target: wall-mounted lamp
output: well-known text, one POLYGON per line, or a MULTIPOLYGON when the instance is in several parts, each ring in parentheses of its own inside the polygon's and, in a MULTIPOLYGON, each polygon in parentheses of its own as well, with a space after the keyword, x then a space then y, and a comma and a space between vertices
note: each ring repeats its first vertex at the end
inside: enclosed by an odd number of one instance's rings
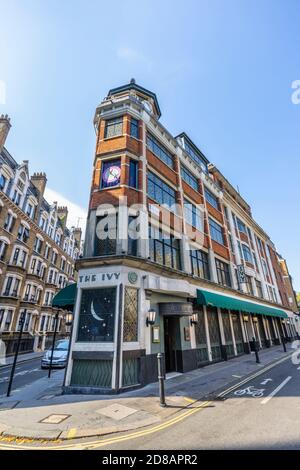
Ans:
POLYGON ((190 322, 191 326, 196 325, 198 322, 198 313, 194 313, 191 318, 190 322))
POLYGON ((67 312, 65 315, 65 325, 67 326, 71 326, 72 324, 73 318, 73 314, 71 312, 67 312))
POLYGON ((146 326, 149 327, 149 325, 154 325, 155 323, 156 315, 156 311, 154 309, 150 309, 148 312, 148 315, 146 319, 146 326))

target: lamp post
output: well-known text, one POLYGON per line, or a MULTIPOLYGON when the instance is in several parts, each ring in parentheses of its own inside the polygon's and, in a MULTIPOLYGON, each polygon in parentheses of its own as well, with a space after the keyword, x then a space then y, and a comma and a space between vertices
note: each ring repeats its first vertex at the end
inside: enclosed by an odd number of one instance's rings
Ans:
POLYGON ((69 340, 68 352, 66 365, 63 382, 63 392, 64 390, 66 379, 67 371, 69 360, 71 349, 71 344, 73 333, 73 313, 69 311, 66 313, 65 320, 66 320, 65 324, 66 326, 70 326, 71 328, 69 340))
POLYGON ((11 392, 12 385, 15 371, 17 361, 22 335, 24 327, 27 310, 28 309, 24 309, 22 313, 20 314, 19 325, 19 332, 16 350, 10 376, 9 385, 8 383, 7 397, 9 397, 11 392))
POLYGON ((59 314, 59 310, 58 310, 55 315, 55 325, 53 339, 51 351, 51 355, 49 368, 48 373, 48 378, 52 377, 51 376, 52 364, 53 360, 53 356, 54 352, 55 344, 56 339, 58 322, 59 314))

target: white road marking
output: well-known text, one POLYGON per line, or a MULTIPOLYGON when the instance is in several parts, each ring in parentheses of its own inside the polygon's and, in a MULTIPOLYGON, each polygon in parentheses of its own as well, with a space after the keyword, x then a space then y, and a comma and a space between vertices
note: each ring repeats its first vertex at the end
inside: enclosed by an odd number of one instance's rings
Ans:
POLYGON ((261 405, 262 403, 263 405, 269 402, 284 386, 291 380, 292 376, 289 376, 275 389, 265 398, 261 401, 261 405))
POLYGON ((265 379, 262 383, 261 381, 261 385, 266 385, 268 382, 273 381, 271 378, 267 378, 269 379, 265 379))
POLYGON ((300 366, 296 369, 300 370, 300 366))

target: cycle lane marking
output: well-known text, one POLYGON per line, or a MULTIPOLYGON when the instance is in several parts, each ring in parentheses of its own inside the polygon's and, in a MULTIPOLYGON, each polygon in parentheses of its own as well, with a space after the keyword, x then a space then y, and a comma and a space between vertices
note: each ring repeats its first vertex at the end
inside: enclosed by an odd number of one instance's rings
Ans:
POLYGON ((289 376, 280 384, 266 397, 261 401, 262 406, 263 405, 267 403, 283 388, 292 378, 292 376, 289 376))

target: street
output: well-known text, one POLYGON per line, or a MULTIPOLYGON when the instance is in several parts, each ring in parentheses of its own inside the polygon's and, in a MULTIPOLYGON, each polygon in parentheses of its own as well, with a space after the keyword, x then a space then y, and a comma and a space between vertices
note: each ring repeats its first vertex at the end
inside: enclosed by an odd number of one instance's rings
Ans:
MULTIPOLYGON (((47 375, 48 371, 41 369, 41 358, 39 357, 17 364, 14 377, 12 392, 15 392, 41 378, 47 375)), ((12 365, 8 365, 0 368, 0 397, 6 394, 12 365)))
POLYGON ((207 406, 177 424, 166 429, 143 437, 139 437, 106 447, 101 446, 97 448, 114 450, 129 449, 133 450, 148 449, 179 449, 183 450, 200 449, 300 449, 300 430, 298 425, 300 418, 300 370, 289 360, 279 365, 227 395, 224 401, 214 400, 210 401, 207 406))
MULTIPOLYGON (((254 356, 238 358, 225 364, 216 364, 194 372, 188 377, 177 377, 172 385, 166 380, 167 408, 157 407, 156 385, 150 388, 116 397, 97 397, 61 396, 59 390, 63 377, 63 372, 54 372, 50 384, 47 378, 47 371, 40 370, 40 357, 18 365, 11 399, 7 402, 3 397, 0 428, 7 430, 7 436, 15 435, 23 437, 20 442, 8 440, 2 435, 0 448, 24 448, 111 450, 155 450, 238 449, 300 449, 300 431, 297 425, 300 418, 300 367, 293 364, 291 354, 286 355, 279 349, 261 352, 262 365, 256 365, 254 356), (50 416, 63 418, 62 424, 43 424, 43 420, 50 416), (107 413, 111 405, 121 416, 103 418, 102 412, 107 413), (151 418, 151 425, 141 423, 146 418, 151 418), (134 413, 127 417, 121 414, 128 411, 134 413), (38 439, 44 438, 43 445, 38 439), (29 441, 24 440, 24 436, 29 437, 29 441), (32 441, 29 436, 38 438, 32 441)), ((1 393, 6 393, 10 367, 0 369, 1 393)))

